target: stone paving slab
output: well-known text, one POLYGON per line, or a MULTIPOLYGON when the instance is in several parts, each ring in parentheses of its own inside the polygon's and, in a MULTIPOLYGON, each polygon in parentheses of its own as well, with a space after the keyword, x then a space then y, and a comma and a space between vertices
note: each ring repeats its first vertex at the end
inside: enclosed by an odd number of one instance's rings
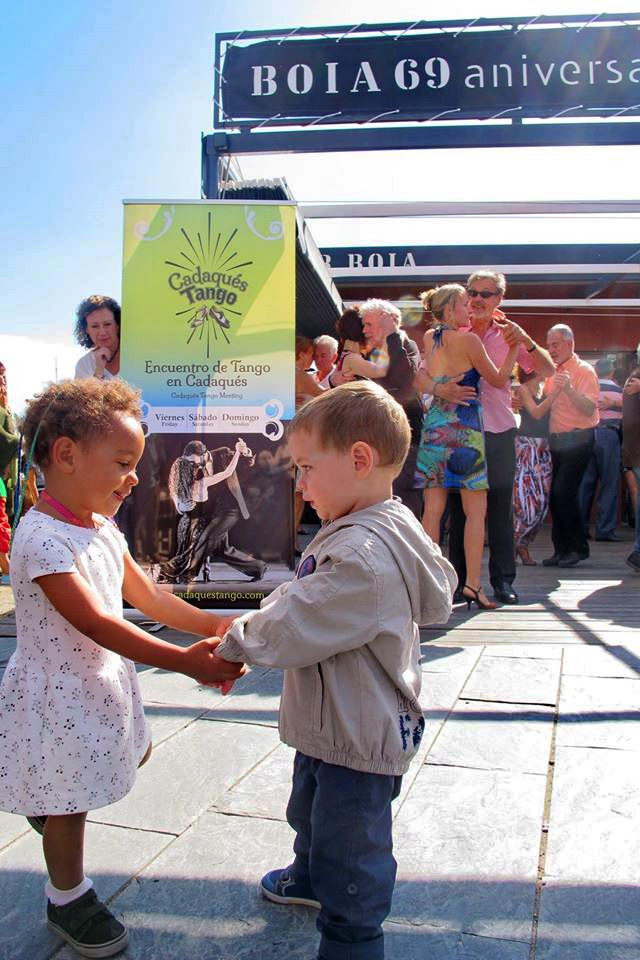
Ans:
POLYGON ((243 816, 260 817, 273 820, 286 820, 285 812, 291 788, 293 763, 295 750, 281 743, 260 762, 242 779, 217 799, 212 808, 217 812, 243 816))
POLYGON ((13 619, 14 602, 13 598, 13 594, 10 586, 6 585, 7 586, 0 586, 0 618, 13 619))
POLYGON ((249 735, 245 726, 196 720, 189 727, 162 743, 139 772, 137 781, 131 793, 116 803, 91 814, 91 818, 100 822, 180 834, 211 804, 276 747, 278 740, 276 731, 266 727, 254 726, 249 735))
POLYGON ((432 673, 423 671, 420 700, 423 707, 427 724, 444 719, 460 695, 466 679, 466 675, 457 676, 444 673, 432 673))
POLYGON ((460 700, 452 712, 429 755, 429 762, 453 766, 543 774, 547 773, 554 714, 553 708, 541 706, 532 707, 510 704, 460 700))
MULTIPOLYGON (((196 708, 203 711, 214 709, 225 700, 218 689, 197 684, 195 680, 182 674, 166 671, 153 667, 138 667, 138 677, 144 702, 173 704, 196 708)), ((239 688, 252 685, 258 679, 251 670, 248 675, 236 682, 239 688)))
POLYGON ((392 918, 395 922, 426 923, 444 930, 471 933, 492 938, 529 941, 546 778, 536 775, 427 765, 422 767, 395 823, 395 853, 399 866, 392 918))
POLYGON ((493 939, 460 933, 443 933, 436 928, 421 925, 416 926, 388 923, 385 927, 385 954, 388 960, 529 960, 529 944, 493 939))
POLYGON ((640 795, 638 789, 638 756, 621 751, 582 748, 558 747, 549 827, 546 874, 556 880, 590 883, 640 884, 640 795))
MULTIPOLYGON (((618 646, 622 644, 629 649, 636 647, 636 656, 640 647, 637 628, 597 629, 586 627, 582 629, 568 629, 561 624, 547 625, 542 628, 523 631, 523 629, 511 628, 505 622, 483 630, 466 628, 460 625, 456 626, 455 641, 462 647, 470 647, 474 645, 489 646, 500 648, 504 646, 522 645, 525 634, 527 643, 540 648, 540 658, 545 659, 544 651, 547 645, 552 648, 555 646, 583 648, 618 646)), ((452 638, 448 628, 431 629, 425 628, 423 641, 435 646, 450 644, 452 638)))
POLYGON ((536 960, 637 960, 640 955, 640 887, 636 885, 615 885, 599 884, 569 885, 552 879, 547 882, 542 893, 536 960))
POLYGON ((283 672, 275 669, 254 669, 250 675, 235 684, 230 694, 222 698, 204 715, 202 719, 277 726, 283 679, 283 672))
POLYGON ((12 814, 0 811, 0 852, 19 837, 31 830, 25 818, 12 814))
POLYGON ((14 651, 16 643, 15 638, 5 637, 0 639, 0 663, 6 664, 14 651))
POLYGON ((423 673, 440 673, 455 674, 463 678, 467 677, 479 658, 481 651, 463 647, 458 645, 432 644, 426 640, 421 642, 421 664, 423 673))
POLYGON ((620 605, 620 588, 615 584, 609 603, 602 599, 593 600, 591 593, 586 601, 584 588, 576 596, 576 602, 565 596, 554 600, 550 598, 539 604, 531 604, 521 601, 518 605, 499 607, 490 611, 467 610, 459 606, 455 607, 450 620, 445 624, 433 625, 430 629, 454 625, 477 630, 487 630, 500 626, 510 629, 520 629, 526 633, 543 626, 589 629, 596 627, 607 629, 619 628, 629 630, 633 628, 640 609, 640 599, 624 597, 624 606, 620 605))
POLYGON ((150 724, 154 749, 164 741, 185 728, 196 719, 203 716, 203 711, 198 708, 167 704, 153 704, 145 703, 145 713, 150 724))
POLYGON ((640 656, 625 645, 612 645, 607 648, 596 648, 592 647, 584 650, 568 647, 565 653, 563 671, 564 675, 573 675, 599 677, 625 677, 631 679, 638 679, 640 672, 640 656))
MULTIPOLYGON (((268 755, 250 772, 221 796, 213 805, 212 809, 218 812, 241 816, 259 817, 286 821, 286 808, 290 793, 295 751, 281 742, 276 749, 268 755)), ((431 744, 441 727, 442 722, 428 724, 421 746, 408 772, 404 777, 401 791, 393 806, 393 815, 396 816, 410 790, 422 764, 426 760, 431 744)))
POLYGON ((522 704, 538 704, 555 705, 561 664, 556 660, 530 659, 515 659, 483 655, 463 691, 464 699, 470 699, 508 702, 522 704))
MULTIPOLYGON (((171 844, 115 900, 112 906, 123 913, 131 935, 130 945, 122 957, 131 960, 159 960, 164 957, 179 960, 296 960, 312 960, 318 940, 314 922, 317 911, 301 907, 283 907, 264 900, 258 892, 259 879, 267 870, 287 864, 291 856, 292 833, 288 825, 276 821, 229 817, 216 813, 205 813, 194 826, 171 844)), ((68 960, 77 960, 69 950, 68 960)))
POLYGON ((483 651, 485 656, 521 659, 536 659, 561 660, 563 649, 563 644, 550 642, 533 644, 529 643, 502 643, 488 643, 483 651))
POLYGON ((593 747, 623 750, 640 751, 640 679, 609 678, 582 676, 563 677, 560 704, 560 714, 557 733, 557 743, 562 746, 593 747))
MULTIPOLYGON (((30 831, 0 854, 0 880, 3 895, 0 899, 0 960, 46 960, 62 942, 46 927, 46 902, 44 894, 44 885, 46 878, 41 839, 34 831, 30 831)), ((86 832, 86 855, 87 871, 94 881, 99 896, 107 899, 165 848, 170 838, 150 831, 125 830, 104 825, 90 824, 86 832)))

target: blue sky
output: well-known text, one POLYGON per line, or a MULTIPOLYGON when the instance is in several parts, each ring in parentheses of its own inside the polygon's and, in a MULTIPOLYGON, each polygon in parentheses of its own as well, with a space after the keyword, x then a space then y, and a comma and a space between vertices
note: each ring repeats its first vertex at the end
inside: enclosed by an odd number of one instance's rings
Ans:
MULTIPOLYGON (((123 198, 193 198, 199 196, 200 133, 211 131, 212 52, 214 32, 308 24, 382 22, 389 17, 389 3, 327 1, 302 5, 287 0, 270 9, 255 0, 238 3, 189 0, 180 5, 163 0, 94 4, 69 0, 54 4, 35 0, 3 9, 1 47, 3 78, 0 229, 3 268, 0 272, 0 357, 7 362, 14 401, 53 374, 53 359, 57 358, 59 375, 69 372, 76 353, 70 338, 75 305, 90 292, 119 296, 123 198)), ((269 157, 241 161, 245 175, 286 175, 298 199, 455 199, 636 198, 639 148, 574 151, 468 151, 368 156, 364 169, 360 158, 346 155, 334 165, 321 158, 269 157)), ((525 4, 485 2, 482 12, 485 16, 588 12, 594 1, 525 4)), ((429 19, 478 16, 477 0, 437 0, 429 5, 429 19)), ((317 241, 334 245, 360 238, 358 225, 328 224, 318 227, 317 241)), ((384 224, 368 236, 371 243, 415 238, 424 226, 384 224)), ((464 226, 467 243, 504 237, 501 225, 483 223, 464 226)), ((425 13, 424 5, 395 0, 393 19, 410 21, 425 13)), ((633 240, 638 226, 603 225, 600 238, 633 240)), ((592 11, 633 12, 634 4, 600 2, 592 11)), ((451 224, 437 228, 448 243, 451 224)))

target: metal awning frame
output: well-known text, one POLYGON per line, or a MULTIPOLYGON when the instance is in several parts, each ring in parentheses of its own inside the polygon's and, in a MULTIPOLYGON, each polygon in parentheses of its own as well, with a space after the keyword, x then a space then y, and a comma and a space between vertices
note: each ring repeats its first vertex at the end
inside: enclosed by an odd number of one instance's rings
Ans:
MULTIPOLYGON (((422 277, 467 275, 479 269, 477 264, 461 264, 407 267, 393 266, 351 268, 347 267, 331 267, 331 274, 334 279, 348 279, 354 281, 361 278, 370 279, 418 278, 422 277)), ((539 275, 588 275, 592 274, 622 276, 628 274, 640 274, 640 263, 547 264, 515 264, 492 264, 492 270, 513 276, 522 275, 534 276, 539 275)))
POLYGON ((441 202, 404 201, 400 202, 373 202, 301 203, 299 207, 305 219, 334 219, 439 217, 476 217, 481 218, 502 217, 607 216, 640 216, 640 199, 633 200, 537 201, 441 202))
MULTIPOLYGON (((640 299, 621 298, 617 299, 554 298, 538 299, 505 299, 501 301, 501 307, 512 308, 561 308, 582 310, 583 309, 598 309, 633 308, 640 309, 640 299)), ((391 300, 398 308, 415 309, 423 309, 422 301, 413 299, 391 300)), ((347 298, 343 301, 345 306, 352 306, 362 301, 347 298)))

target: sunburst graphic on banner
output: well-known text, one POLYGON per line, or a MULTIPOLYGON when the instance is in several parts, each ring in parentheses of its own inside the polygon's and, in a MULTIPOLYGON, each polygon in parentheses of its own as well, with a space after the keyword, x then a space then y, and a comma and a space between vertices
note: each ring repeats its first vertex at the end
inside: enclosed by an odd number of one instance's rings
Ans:
POLYGON ((246 290, 246 285, 238 271, 253 264, 252 260, 236 262, 242 254, 232 245, 239 229, 235 228, 224 238, 221 231, 216 232, 212 219, 212 212, 208 210, 206 234, 198 230, 193 238, 184 227, 179 228, 187 244, 174 260, 165 260, 166 265, 183 271, 183 281, 179 293, 187 295, 190 305, 174 314, 184 322, 187 345, 196 339, 206 345, 206 358, 210 358, 211 344, 222 337, 229 345, 233 319, 242 317, 242 311, 235 308, 238 297, 236 289, 246 290))

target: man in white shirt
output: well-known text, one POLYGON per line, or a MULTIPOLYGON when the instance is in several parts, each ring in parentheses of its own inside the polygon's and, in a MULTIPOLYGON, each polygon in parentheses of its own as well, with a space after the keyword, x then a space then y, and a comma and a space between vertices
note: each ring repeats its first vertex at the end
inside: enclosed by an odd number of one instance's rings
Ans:
POLYGON ((327 335, 318 336, 314 341, 314 350, 313 355, 316 371, 315 378, 321 387, 328 389, 330 385, 329 378, 334 371, 337 360, 338 352, 338 342, 334 337, 327 335))

